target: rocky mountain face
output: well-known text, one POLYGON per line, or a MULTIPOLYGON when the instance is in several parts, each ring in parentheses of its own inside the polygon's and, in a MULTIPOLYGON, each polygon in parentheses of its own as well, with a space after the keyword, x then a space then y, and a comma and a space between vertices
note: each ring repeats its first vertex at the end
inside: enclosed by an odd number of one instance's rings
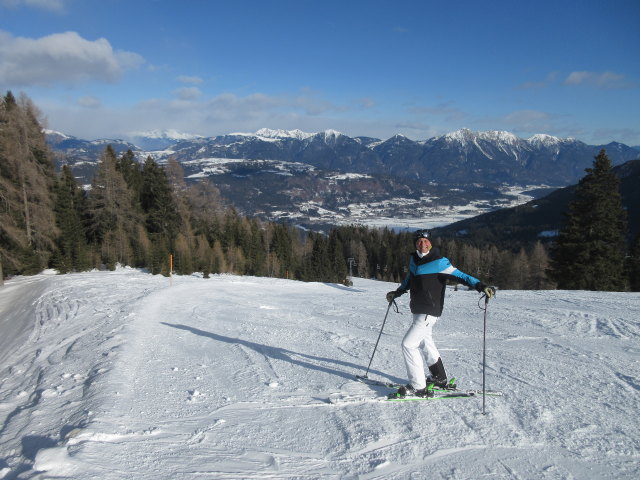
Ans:
POLYGON ((620 143, 593 146, 571 139, 562 139, 545 135, 536 135, 528 139, 522 139, 507 132, 474 132, 465 129, 424 141, 416 141, 397 135, 384 141, 360 137, 352 138, 333 131, 300 135, 263 129, 255 134, 236 134, 178 142, 169 149, 177 160, 182 161, 198 158, 240 158, 250 160, 264 159, 303 163, 327 170, 368 174, 385 174, 400 178, 412 179, 425 183, 431 182, 462 185, 472 183, 495 185, 506 183, 566 185, 579 179, 601 149, 605 148, 614 166, 639 157, 638 151, 620 143))
POLYGON ((473 205, 472 209, 486 211, 509 205, 518 199, 505 191, 511 185, 544 185, 558 187, 575 183, 592 164, 594 158, 603 147, 614 165, 640 157, 640 152, 623 144, 613 143, 603 146, 592 146, 576 140, 537 135, 525 140, 507 132, 475 132, 464 129, 424 141, 414 141, 400 135, 384 140, 365 137, 350 137, 332 130, 311 134, 297 130, 289 131, 262 129, 253 134, 239 133, 210 137, 155 132, 147 137, 137 133, 136 142, 149 146, 161 146, 163 150, 146 150, 126 140, 85 141, 54 132, 46 132, 59 164, 68 163, 82 183, 89 184, 103 149, 110 143, 118 155, 130 149, 142 160, 150 155, 161 164, 173 158, 183 166, 186 178, 193 181, 206 176, 220 189, 225 198, 241 212, 250 215, 257 214, 269 219, 289 219, 303 223, 347 221, 361 221, 371 216, 410 217, 429 215, 441 209, 473 205))

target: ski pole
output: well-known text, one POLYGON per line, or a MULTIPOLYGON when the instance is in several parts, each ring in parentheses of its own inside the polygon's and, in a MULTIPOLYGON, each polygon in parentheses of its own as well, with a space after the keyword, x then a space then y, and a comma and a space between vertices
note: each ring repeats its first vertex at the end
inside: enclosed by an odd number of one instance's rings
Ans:
POLYGON ((370 361, 365 374, 362 378, 368 378, 368 373, 374 357, 379 342, 386 322, 386 320, 392 305, 392 304, 396 303, 394 299, 393 301, 389 303, 383 322, 381 329, 372 354, 371 357, 370 361))
POLYGON ((486 413, 485 407, 486 399, 486 351, 486 342, 487 320, 487 310, 489 298, 486 294, 485 296, 484 318, 483 339, 483 370, 482 377, 483 399, 483 415, 487 414, 486 413))

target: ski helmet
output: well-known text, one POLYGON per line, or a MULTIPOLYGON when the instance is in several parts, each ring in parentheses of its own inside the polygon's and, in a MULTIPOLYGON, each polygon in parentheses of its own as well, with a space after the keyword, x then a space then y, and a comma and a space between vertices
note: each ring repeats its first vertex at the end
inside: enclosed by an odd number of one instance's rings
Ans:
POLYGON ((418 241, 421 238, 425 238, 431 240, 431 236, 429 231, 425 229, 419 229, 421 230, 417 230, 414 234, 414 243, 418 241))

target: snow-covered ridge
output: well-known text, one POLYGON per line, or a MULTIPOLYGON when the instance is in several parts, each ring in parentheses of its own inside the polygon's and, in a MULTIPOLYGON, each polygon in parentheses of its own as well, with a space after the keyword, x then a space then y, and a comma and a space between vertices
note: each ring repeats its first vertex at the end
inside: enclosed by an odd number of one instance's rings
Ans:
POLYGON ((342 133, 332 129, 328 129, 322 132, 310 133, 299 130, 300 129, 289 130, 262 128, 254 133, 235 132, 230 134, 232 136, 257 137, 264 140, 294 139, 303 140, 316 136, 321 136, 325 139, 336 138, 343 135, 342 133))
POLYGON ((469 143, 473 143, 479 139, 488 141, 515 144, 523 140, 511 133, 506 131, 493 131, 477 132, 464 128, 462 129, 448 133, 438 138, 447 140, 464 144, 469 143))
POLYGON ((255 133, 256 136, 268 138, 293 138, 303 140, 312 136, 316 134, 304 132, 298 129, 290 130, 285 130, 279 129, 275 130, 266 128, 262 128, 255 133))
POLYGON ((160 130, 156 130, 133 132, 129 136, 136 137, 143 137, 153 139, 160 139, 183 140, 189 140, 197 138, 203 138, 199 135, 181 132, 174 129, 160 130))
POLYGON ((558 137, 553 136, 544 134, 537 134, 530 137, 527 141, 531 144, 535 146, 539 146, 548 147, 557 145, 564 142, 571 142, 575 140, 571 138, 562 139, 558 137))
POLYGON ((475 143, 479 140, 489 141, 489 142, 505 144, 513 146, 524 145, 528 144, 535 148, 552 147, 564 143, 571 143, 577 141, 572 138, 561 138, 545 134, 535 134, 526 139, 517 136, 510 132, 504 131, 491 131, 477 132, 464 128, 459 130, 442 135, 436 139, 443 139, 450 142, 456 142, 465 145, 469 143, 475 143))
POLYGON ((43 129, 42 131, 45 135, 52 136, 56 136, 65 139, 75 138, 75 137, 67 135, 61 132, 49 129, 43 129))

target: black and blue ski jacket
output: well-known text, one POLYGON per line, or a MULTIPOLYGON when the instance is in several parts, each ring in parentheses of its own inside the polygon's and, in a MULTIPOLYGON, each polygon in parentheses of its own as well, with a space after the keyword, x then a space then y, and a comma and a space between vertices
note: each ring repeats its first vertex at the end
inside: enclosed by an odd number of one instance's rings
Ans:
POLYGON ((434 248, 421 259, 415 251, 410 258, 408 274, 395 292, 398 296, 410 291, 410 309, 413 314, 426 314, 439 317, 442 313, 447 280, 453 280, 481 291, 483 286, 480 280, 465 273, 452 266, 449 259, 440 255, 439 249, 434 248))

